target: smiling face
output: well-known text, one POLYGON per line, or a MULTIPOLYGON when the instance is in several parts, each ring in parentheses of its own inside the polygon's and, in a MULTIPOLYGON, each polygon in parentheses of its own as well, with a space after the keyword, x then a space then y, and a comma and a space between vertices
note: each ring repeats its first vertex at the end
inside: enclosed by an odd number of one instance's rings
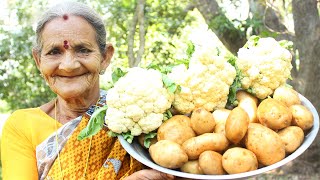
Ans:
POLYGON ((99 72, 107 67, 112 56, 113 52, 113 48, 111 45, 107 46, 105 55, 101 54, 96 39, 96 33, 93 27, 84 19, 80 17, 70 15, 67 20, 63 18, 56 18, 45 24, 41 37, 42 47, 40 54, 34 50, 33 55, 37 65, 51 89, 57 94, 65 99, 71 98, 75 98, 88 95, 99 92, 99 72))

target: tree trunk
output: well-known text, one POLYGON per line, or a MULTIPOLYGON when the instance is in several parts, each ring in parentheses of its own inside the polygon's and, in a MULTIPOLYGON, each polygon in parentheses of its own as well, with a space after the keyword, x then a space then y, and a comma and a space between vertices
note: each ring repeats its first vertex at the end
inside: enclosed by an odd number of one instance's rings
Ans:
MULTIPOLYGON (((200 12, 204 18, 209 27, 217 36, 227 49, 232 53, 236 55, 238 51, 247 41, 245 33, 241 31, 234 27, 232 23, 225 15, 220 8, 218 4, 215 0, 198 0, 192 2, 200 12), (219 30, 223 26, 228 28, 223 28, 223 31, 219 30), (222 21, 225 24, 221 24, 222 21)), ((276 32, 278 35, 277 39, 285 39, 291 41, 294 39, 294 35, 288 31, 284 24, 281 20, 279 14, 274 7, 267 7, 265 0, 258 0, 260 1, 253 0, 249 0, 250 6, 250 12, 251 12, 264 23, 264 27, 260 27, 265 31, 276 32)), ((257 31, 256 34, 260 34, 257 31)))
POLYGON ((236 55, 236 54, 241 47, 245 44, 246 40, 246 36, 233 26, 232 22, 230 22, 230 21, 221 10, 218 4, 215 0, 195 0, 194 3, 195 6, 200 12, 204 18, 209 27, 217 36, 227 49, 232 53, 236 55), (222 30, 218 30, 223 26, 227 27, 222 30), (224 24, 221 24, 217 23, 219 18, 219 22, 224 22, 224 24))
POLYGON ((257 18, 261 19, 261 22, 262 20, 264 27, 260 27, 265 31, 273 32, 277 34, 278 35, 275 39, 280 40, 286 39, 285 40, 293 41, 294 39, 294 34, 293 32, 289 32, 287 28, 284 23, 283 19, 279 12, 279 11, 280 10, 271 3, 265 1, 267 0, 249 0, 250 10, 251 13, 257 18))
POLYGON ((129 67, 134 67, 138 65, 141 61, 144 52, 145 40, 145 23, 144 18, 145 20, 144 14, 145 0, 138 0, 134 15, 132 21, 132 22, 129 28, 128 39, 128 51, 129 67), (137 54, 135 58, 134 47, 134 39, 136 31, 137 25, 139 22, 139 48, 136 54, 137 54))
MULTIPOLYGON (((319 96, 320 92, 320 85, 319 87, 320 79, 320 35, 320 21, 317 6, 317 0, 293 0, 292 3, 294 23, 296 39, 295 44, 299 50, 300 64, 297 76, 294 80, 293 83, 294 88, 300 93, 304 95, 308 99, 309 99, 316 108, 319 114, 320 110, 320 100, 319 96)), ((299 159, 303 168, 306 162, 313 163, 317 166, 315 167, 309 166, 309 169, 316 168, 315 171, 319 172, 320 168, 319 160, 320 156, 319 153, 320 143, 319 132, 317 138, 313 144, 303 155, 303 156, 299 159)), ((305 173, 302 170, 301 173, 305 173)))

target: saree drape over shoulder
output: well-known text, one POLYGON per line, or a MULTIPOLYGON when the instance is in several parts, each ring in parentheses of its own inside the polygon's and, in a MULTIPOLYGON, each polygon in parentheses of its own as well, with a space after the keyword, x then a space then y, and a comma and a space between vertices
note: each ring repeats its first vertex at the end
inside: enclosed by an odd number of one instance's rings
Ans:
MULTIPOLYGON (((8 120, 4 128, 5 133, 7 137, 2 138, 2 150, 4 179, 84 179, 122 179, 136 171, 142 169, 142 164, 131 157, 122 147, 117 138, 109 137, 105 128, 91 138, 89 138, 79 141, 77 137, 81 130, 85 128, 92 114, 97 107, 92 106, 85 114, 63 125, 59 124, 57 129, 57 122, 38 108, 19 110, 23 112, 15 112, 8 120), (32 124, 25 126, 28 130, 19 131, 20 127, 12 127, 22 122, 21 118, 31 118, 34 120, 25 120, 32 124), (39 125, 28 121, 44 121, 50 119, 46 124, 50 124, 50 127, 46 127, 45 123, 39 123, 44 127, 39 127, 33 128, 33 125, 39 125), (19 161, 12 161, 13 155, 26 160, 21 163, 26 167, 20 167, 19 161), (40 134, 46 134, 39 137, 35 136, 40 133, 32 131, 44 131, 40 134), (27 151, 19 149, 25 146, 29 147, 27 151), (15 140, 18 141, 18 146, 15 145, 15 140), (23 117, 18 114, 22 113, 23 117)), ((105 94, 103 91, 97 106, 101 106, 105 105, 105 94)))

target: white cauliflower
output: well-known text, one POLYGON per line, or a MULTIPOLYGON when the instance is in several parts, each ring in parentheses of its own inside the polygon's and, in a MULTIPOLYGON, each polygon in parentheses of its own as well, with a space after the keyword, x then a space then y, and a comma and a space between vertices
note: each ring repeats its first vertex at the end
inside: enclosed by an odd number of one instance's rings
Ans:
POLYGON ((221 56, 216 55, 217 49, 213 46, 205 46, 200 47, 196 47, 195 51, 190 61, 188 70, 185 65, 179 65, 173 68, 171 73, 168 74, 168 77, 181 87, 181 91, 176 91, 174 100, 173 105, 179 112, 184 113, 190 113, 195 109, 200 107, 204 108, 209 111, 220 108, 224 108, 227 102, 229 91, 230 86, 233 82, 236 76, 236 70, 226 59, 221 56))
POLYGON ((286 83, 286 81, 290 76, 290 72, 292 68, 291 62, 292 58, 291 53, 286 49, 280 46, 280 44, 274 39, 269 37, 267 38, 260 38, 256 36, 250 38, 246 45, 238 51, 238 58, 236 62, 237 66, 241 70, 243 78, 241 81, 241 85, 243 89, 250 89, 258 98, 263 99, 272 94, 276 88, 286 83))
POLYGON ((174 97, 173 93, 170 93, 164 86, 162 79, 162 75, 159 71, 152 69, 147 70, 137 67, 129 69, 127 74, 116 82, 113 88, 108 91, 106 98, 108 108, 106 112, 105 121, 111 131, 119 134, 128 132, 130 131, 132 136, 137 136, 143 133, 148 133, 156 129, 161 125, 164 118, 163 113, 170 108, 174 97))

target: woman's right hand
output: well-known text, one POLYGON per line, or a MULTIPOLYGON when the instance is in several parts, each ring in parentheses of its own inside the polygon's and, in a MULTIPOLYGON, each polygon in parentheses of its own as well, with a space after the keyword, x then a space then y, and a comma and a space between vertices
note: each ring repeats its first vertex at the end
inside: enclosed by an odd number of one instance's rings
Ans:
POLYGON ((124 179, 127 180, 173 180, 175 176, 167 174, 151 169, 144 169, 139 171, 138 171, 134 173, 126 178, 124 179))

